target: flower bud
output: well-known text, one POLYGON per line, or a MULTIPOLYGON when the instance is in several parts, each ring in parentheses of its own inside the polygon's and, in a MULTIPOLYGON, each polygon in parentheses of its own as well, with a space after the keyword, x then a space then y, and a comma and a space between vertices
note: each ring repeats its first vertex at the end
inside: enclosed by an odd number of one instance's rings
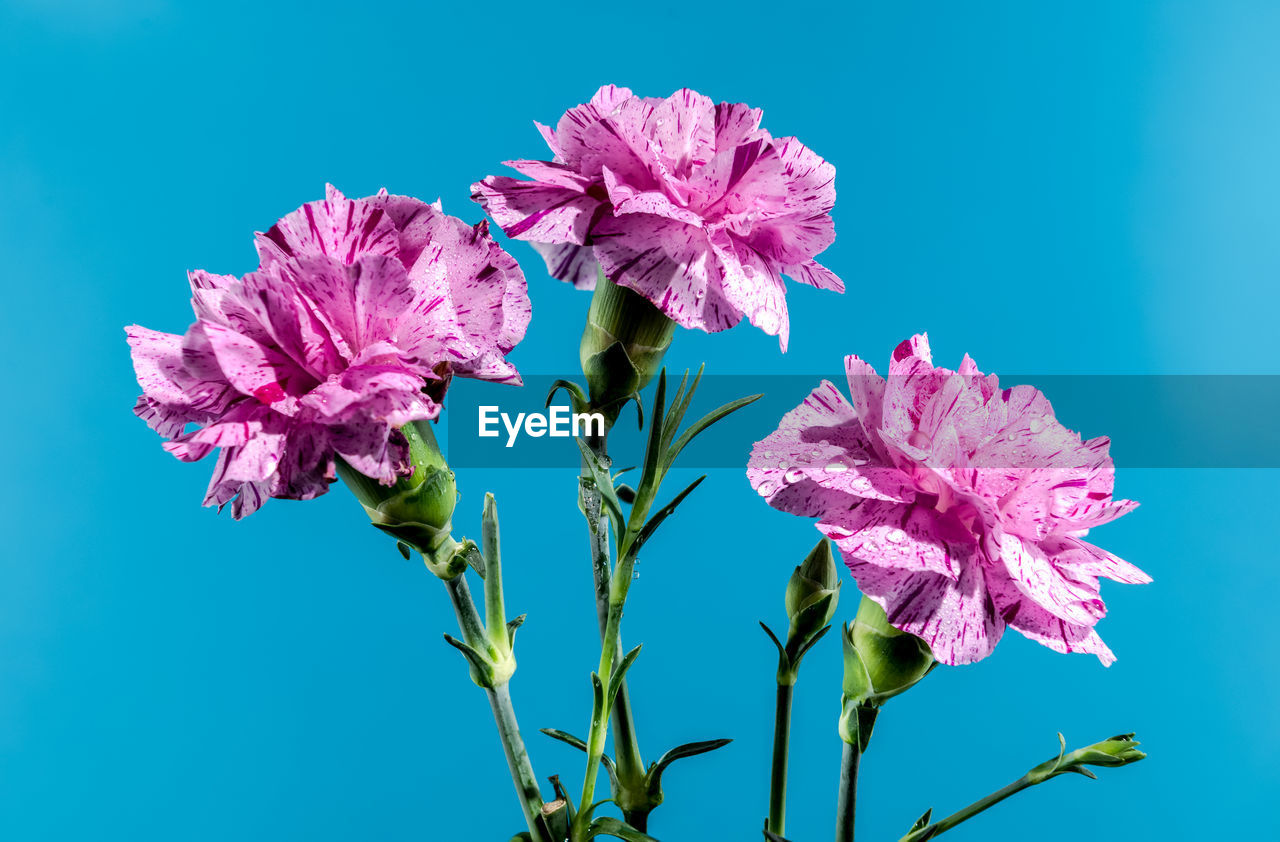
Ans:
POLYGON ((673 338, 675 322, 638 294, 611 281, 600 270, 580 346, 580 361, 589 386, 591 404, 612 423, 627 397, 642 390, 660 369, 662 359, 673 338))
POLYGON ((443 578, 452 578, 465 568, 465 560, 455 551, 458 546, 452 537, 451 519, 457 499, 454 475, 441 453, 427 420, 406 424, 399 431, 407 441, 411 471, 391 486, 386 486, 352 468, 343 461, 338 461, 338 473, 359 500, 374 526, 398 539, 402 543, 421 552, 432 571, 443 578))
POLYGON ((838 570, 830 542, 825 537, 819 541, 793 573, 786 590, 785 603, 790 622, 787 647, 801 647, 816 636, 830 621, 836 611, 841 584, 838 577, 838 570))
POLYGON ((1062 750, 1057 758, 1038 765, 1028 772, 1026 777, 1032 783, 1038 783, 1058 775, 1072 772, 1090 777, 1095 777, 1086 766, 1111 767, 1124 766, 1144 759, 1147 755, 1136 747, 1140 744, 1133 733, 1116 736, 1101 742, 1069 753, 1065 753, 1065 739, 1059 734, 1062 750))
POLYGON ((918 637, 898 630, 889 625, 884 611, 877 603, 863 595, 854 623, 843 628, 845 664, 844 691, 846 699, 865 704, 878 705, 910 688, 924 677, 935 665, 929 645, 918 637))

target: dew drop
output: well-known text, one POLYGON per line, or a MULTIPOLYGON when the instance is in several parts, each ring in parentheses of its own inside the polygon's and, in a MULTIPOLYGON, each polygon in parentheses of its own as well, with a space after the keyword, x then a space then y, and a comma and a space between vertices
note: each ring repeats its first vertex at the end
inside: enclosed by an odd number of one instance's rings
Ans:
POLYGON ((1044 430, 1046 425, 1043 419, 1039 418, 1034 418, 1029 423, 1029 429, 1031 433, 1036 434, 1040 433, 1044 430))
POLYGON ((805 475, 802 469, 793 467, 787 470, 784 475, 784 481, 789 484, 799 482, 805 475))
POLYGON ((907 533, 901 529, 897 528, 893 528, 888 530, 885 536, 886 541, 893 544, 900 544, 906 541, 907 537, 907 533))
POLYGON ((825 468, 825 472, 836 474, 845 472, 849 470, 849 466, 842 462, 835 462, 828 464, 825 468))
POLYGON ((918 430, 913 430, 907 437, 908 444, 919 449, 928 449, 932 443, 930 436, 922 431, 918 430))

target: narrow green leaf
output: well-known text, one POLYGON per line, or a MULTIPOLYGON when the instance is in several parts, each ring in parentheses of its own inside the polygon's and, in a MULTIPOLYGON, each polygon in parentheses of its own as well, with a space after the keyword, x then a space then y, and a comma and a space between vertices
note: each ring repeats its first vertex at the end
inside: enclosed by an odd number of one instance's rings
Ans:
MULTIPOLYGON (((692 384, 684 394, 682 400, 674 401, 672 408, 668 414, 668 420, 662 443, 662 453, 668 452, 672 442, 676 435, 692 402, 693 398, 702 378, 705 367, 704 363, 699 369, 692 384)), ((687 371, 681 385, 683 390, 684 384, 688 377, 687 371)))
POLYGON ((648 487, 649 493, 654 493, 660 480, 657 473, 661 452, 660 444, 662 435, 666 389, 666 368, 661 371, 655 393, 651 415, 652 421, 649 432, 640 483, 641 488, 648 487))
POLYGON ((784 661, 789 663, 789 659, 784 646, 779 639, 763 621, 759 621, 759 625, 765 632, 778 650, 780 657, 784 661))
POLYGON ((694 742, 678 746, 666 752, 654 765, 650 774, 656 779, 668 765, 677 760, 710 752, 725 746, 733 741, 728 738, 694 742))
POLYGON ((666 518, 670 516, 684 499, 706 479, 706 475, 702 475, 682 491, 666 505, 651 517, 625 551, 633 558, 638 554, 642 546, 653 534, 666 518))
POLYGON ((513 648, 517 630, 524 624, 528 614, 521 614, 506 624, 508 639, 508 645, 513 648))
POLYGON ((669 406, 662 422, 661 450, 665 452, 667 446, 677 430, 683 418, 690 396, 686 391, 689 379, 689 373, 686 369, 675 393, 670 400, 669 406))
POLYGON ((626 654, 611 675, 607 700, 608 706, 612 706, 627 672, 630 668, 639 654, 642 646, 638 645, 626 654))
POLYGON ((800 648, 795 657, 795 662, 798 664, 809 651, 833 628, 829 625, 821 629, 800 648))
POLYGON ((928 825, 931 819, 932 808, 929 808, 924 814, 920 816, 912 826, 910 830, 913 832, 921 829, 928 825))
POLYGON ((471 646, 457 639, 446 633, 444 637, 446 642, 460 651, 479 675, 492 675, 492 668, 487 659, 471 646))
POLYGON ((732 413, 758 400, 762 395, 758 394, 736 400, 722 406, 704 416, 687 429, 674 443, 665 458, 665 463, 668 467, 673 464, 677 456, 688 444, 693 438, 715 423, 732 413))
POLYGON ((557 391, 564 390, 569 394, 571 403, 575 412, 585 412, 589 404, 586 394, 579 384, 563 379, 554 381, 548 392, 544 405, 550 407, 557 391))

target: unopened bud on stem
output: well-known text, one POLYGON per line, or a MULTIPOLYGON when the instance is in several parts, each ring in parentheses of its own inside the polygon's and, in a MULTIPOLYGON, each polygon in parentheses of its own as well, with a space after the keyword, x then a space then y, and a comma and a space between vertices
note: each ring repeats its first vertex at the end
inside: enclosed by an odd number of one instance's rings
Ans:
POLYGON ((787 645, 789 650, 798 650, 815 637, 830 621, 836 611, 841 583, 838 577, 838 570, 829 540, 824 538, 819 541, 793 573, 786 590, 785 603, 790 622, 787 645))
POLYGON ((659 371, 662 359, 673 338, 676 323, 639 294, 613 283, 600 270, 580 346, 580 361, 587 379, 592 407, 603 414, 611 425, 629 396, 639 392, 659 371))

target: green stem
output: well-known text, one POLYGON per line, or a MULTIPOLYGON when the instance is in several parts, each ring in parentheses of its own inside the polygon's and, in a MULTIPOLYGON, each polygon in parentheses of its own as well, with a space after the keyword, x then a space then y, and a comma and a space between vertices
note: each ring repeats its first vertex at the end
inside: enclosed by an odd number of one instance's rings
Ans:
POLYGON ((768 829, 773 833, 781 837, 785 832, 785 820, 791 713, 794 691, 794 684, 778 683, 776 699, 775 720, 768 829))
MULTIPOLYGON (((608 517, 603 514, 599 491, 592 482, 583 483, 584 507, 594 514, 594 524, 589 517, 589 526, 593 526, 589 534, 599 631, 603 646, 608 633, 610 596, 612 581, 608 517)), ((639 747, 626 680, 621 683, 612 711, 616 762, 620 782, 633 783, 638 786, 643 782, 645 769, 639 747)), ((590 442, 592 448, 602 460, 607 459, 607 431, 605 435, 590 442)), ((632 819, 644 823, 647 810, 637 813, 628 809, 631 805, 623 804, 624 813, 632 826, 641 829, 632 819)), ((615 644, 615 658, 612 668, 617 668, 621 659, 621 642, 615 644)), ((585 464, 582 470, 583 476, 590 476, 585 464)))
MULTIPOLYGON (((1025 776, 1016 781, 945 818, 928 826, 925 830, 931 830, 927 838, 931 838, 950 829, 995 805, 1026 788, 1033 786, 1037 783, 1025 776)), ((917 838, 917 832, 906 834, 900 842, 917 838)))
MULTIPOLYGON (((614 666, 620 659, 620 624, 634 569, 634 557, 623 549, 616 573, 610 584, 607 626, 602 645, 597 674, 606 695, 611 682, 614 666)), ((610 717, 609 707, 606 703, 603 709, 593 708, 593 716, 588 739, 588 758, 582 793, 579 802, 579 816, 586 822, 590 806, 595 803, 595 785, 598 771, 604 751, 610 717)))
MULTIPOLYGON (((494 687, 485 687, 511 775, 529 831, 535 842, 557 842, 548 838, 542 830, 541 813, 544 802, 517 721, 508 683, 504 682, 494 687)), ((463 574, 445 582, 465 642, 474 647, 487 645, 484 627, 463 574)))
POLYGON ((856 743, 844 742, 840 778, 840 786, 838 798, 837 815, 836 842, 854 842, 857 780, 861 751, 856 743))

